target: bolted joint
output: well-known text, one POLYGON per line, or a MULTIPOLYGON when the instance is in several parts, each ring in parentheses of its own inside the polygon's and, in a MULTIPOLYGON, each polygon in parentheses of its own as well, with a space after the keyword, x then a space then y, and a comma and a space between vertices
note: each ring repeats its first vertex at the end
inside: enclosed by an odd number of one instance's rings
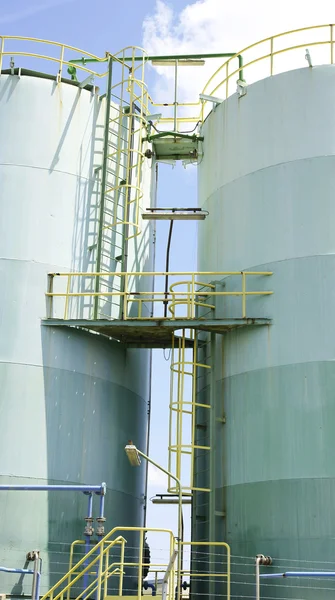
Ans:
POLYGON ((151 149, 147 149, 144 154, 146 158, 147 158, 151 159, 154 155, 153 151, 151 149))
POLYGON ((267 566, 272 565, 272 558, 269 556, 265 556, 261 554, 257 554, 259 555, 256 555, 256 563, 260 565, 267 566))

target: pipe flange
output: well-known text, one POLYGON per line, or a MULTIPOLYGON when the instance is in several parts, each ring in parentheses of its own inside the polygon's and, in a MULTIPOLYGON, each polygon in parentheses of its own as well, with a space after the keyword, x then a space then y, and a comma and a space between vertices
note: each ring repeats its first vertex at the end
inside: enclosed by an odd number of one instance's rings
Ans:
POLYGON ((96 521, 99 523, 104 523, 106 522, 106 518, 104 517, 100 517, 96 518, 96 521))
POLYGON ((92 517, 85 517, 84 521, 85 520, 89 525, 89 523, 93 523, 94 522, 94 518, 92 517))

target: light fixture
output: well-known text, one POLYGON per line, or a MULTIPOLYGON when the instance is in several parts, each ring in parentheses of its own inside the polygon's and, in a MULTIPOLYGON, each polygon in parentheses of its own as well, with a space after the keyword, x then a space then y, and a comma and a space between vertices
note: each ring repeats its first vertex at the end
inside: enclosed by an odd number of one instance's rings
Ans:
MULTIPOLYGON (((178 495, 170 494, 159 494, 155 496, 151 499, 151 500, 153 504, 179 504, 179 499, 178 495)), ((190 495, 183 495, 182 500, 182 504, 192 504, 192 496, 190 495)))
POLYGON ((144 120, 147 121, 159 121, 162 116, 162 113, 157 113, 153 114, 149 114, 144 116, 144 120))
POLYGON ((142 218, 145 220, 171 220, 169 221, 178 220, 203 220, 209 215, 208 211, 205 211, 200 208, 196 207, 197 208, 148 208, 147 210, 148 212, 142 214, 142 218))
POLYGON ((132 467, 140 466, 141 462, 140 456, 138 452, 137 447, 131 442, 133 441, 129 441, 129 442, 125 447, 125 451, 129 460, 130 463, 132 467))
POLYGON ((205 64, 205 60, 201 59, 178 59, 174 60, 168 59, 166 60, 160 59, 158 60, 152 60, 151 63, 154 66, 176 66, 176 64, 179 66, 204 66, 205 64))

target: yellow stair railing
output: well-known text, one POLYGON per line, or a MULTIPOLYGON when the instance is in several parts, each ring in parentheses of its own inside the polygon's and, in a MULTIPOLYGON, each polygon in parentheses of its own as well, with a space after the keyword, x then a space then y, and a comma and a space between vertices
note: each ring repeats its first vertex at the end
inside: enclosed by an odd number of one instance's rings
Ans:
MULTIPOLYGON (((86 543, 80 540, 76 540, 71 544, 69 570, 55 585, 51 587, 41 600, 67 600, 71 598, 77 600, 85 600, 95 594, 95 600, 108 599, 108 581, 113 576, 118 576, 117 588, 118 598, 127 596, 129 591, 125 587, 124 582, 127 568, 133 573, 132 579, 137 580, 137 593, 135 597, 133 587, 130 595, 141 600, 143 593, 143 580, 144 552, 143 552, 146 532, 162 534, 168 539, 167 548, 168 557, 174 553, 175 539, 172 530, 138 527, 115 527, 107 535, 79 560, 75 563, 75 547, 86 543), (130 556, 126 556, 126 540, 120 533, 138 534, 139 542, 135 547, 130 548, 130 556), (114 548, 120 549, 119 560, 115 560, 114 555, 111 562, 111 551, 114 548)), ((175 565, 173 566, 167 588, 166 600, 174 600, 174 592, 176 581, 175 565)), ((149 563, 153 570, 165 571, 168 565, 163 562, 158 564, 149 563)))

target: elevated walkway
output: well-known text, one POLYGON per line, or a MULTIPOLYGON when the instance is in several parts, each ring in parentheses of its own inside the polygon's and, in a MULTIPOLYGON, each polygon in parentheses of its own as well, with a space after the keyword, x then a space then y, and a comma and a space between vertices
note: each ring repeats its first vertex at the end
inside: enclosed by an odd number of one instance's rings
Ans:
POLYGON ((210 333, 223 334, 233 329, 244 327, 270 325, 271 319, 263 315, 262 298, 272 294, 265 283, 272 272, 190 272, 170 273, 162 272, 128 273, 49 273, 47 297, 47 317, 43 321, 44 325, 56 327, 77 327, 113 338, 131 347, 163 348, 172 346, 177 331, 183 330, 186 347, 192 348, 194 337, 191 331, 210 333), (251 282, 247 290, 247 280, 251 282), (99 308, 96 313, 97 299, 99 308), (189 330, 190 336, 184 334, 189 330), (249 301, 247 311, 247 297, 249 301))

